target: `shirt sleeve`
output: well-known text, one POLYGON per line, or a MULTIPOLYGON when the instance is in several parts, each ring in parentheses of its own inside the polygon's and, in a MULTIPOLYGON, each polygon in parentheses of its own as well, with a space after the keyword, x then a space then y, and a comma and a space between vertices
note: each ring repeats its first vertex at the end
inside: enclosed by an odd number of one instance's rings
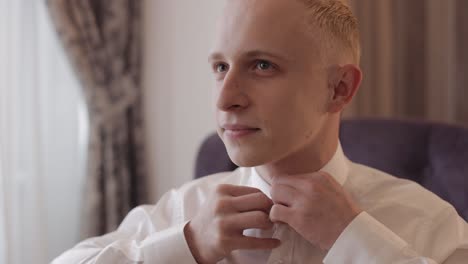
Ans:
POLYGON ((173 191, 164 195, 156 206, 141 206, 134 209, 129 213, 116 231, 100 237, 91 238, 80 243, 73 248, 67 251, 53 261, 52 264, 72 264, 76 263, 85 264, 139 264, 143 263, 148 264, 159 263, 170 264, 191 263, 196 264, 186 241, 184 234, 184 228, 187 222, 182 222, 177 211, 181 206, 178 202, 176 193, 173 191))
POLYGON ((436 260, 420 255, 413 250, 409 244, 392 231, 367 213, 363 212, 355 218, 343 232, 328 253, 324 260, 324 264, 337 264, 341 263, 358 264, 362 263, 389 264, 437 264, 441 263, 448 264, 461 264, 465 263, 468 255, 468 237, 466 231, 466 223, 460 219, 454 218, 461 228, 456 236, 452 237, 451 241, 439 241, 440 252, 449 252, 444 258, 443 262, 437 262, 436 260))

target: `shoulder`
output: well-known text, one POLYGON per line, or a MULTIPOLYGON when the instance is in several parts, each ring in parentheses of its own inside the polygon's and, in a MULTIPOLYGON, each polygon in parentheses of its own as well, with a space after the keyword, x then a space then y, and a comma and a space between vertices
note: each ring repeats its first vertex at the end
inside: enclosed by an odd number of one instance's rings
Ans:
POLYGON ((434 223, 436 218, 444 218, 448 215, 455 218, 459 217, 453 206, 419 184, 413 181, 396 177, 382 171, 359 164, 353 163, 345 187, 357 201, 365 211, 386 225, 395 229, 403 228, 402 223, 404 223, 407 228, 410 224, 415 230, 434 223))
POLYGON ((361 200, 370 209, 376 210, 375 206, 400 206, 417 210, 426 215, 437 214, 437 209, 444 210, 452 207, 451 205, 419 184, 413 181, 396 177, 380 170, 356 163, 351 163, 350 167, 350 171, 347 182, 344 184, 361 200))
POLYGON ((437 242, 428 242, 436 238, 443 239, 448 239, 465 227, 459 223, 465 223, 458 214, 453 206, 419 184, 409 180, 398 178, 382 171, 359 164, 353 163, 351 167, 347 182, 345 183, 345 187, 367 213, 398 235, 420 252, 424 252, 431 253, 432 248, 437 246, 437 242))

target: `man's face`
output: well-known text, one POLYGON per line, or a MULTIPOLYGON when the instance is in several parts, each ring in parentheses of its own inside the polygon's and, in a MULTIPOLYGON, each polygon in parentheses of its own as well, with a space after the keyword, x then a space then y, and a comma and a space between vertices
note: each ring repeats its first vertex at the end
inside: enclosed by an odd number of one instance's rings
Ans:
POLYGON ((318 135, 327 119, 327 104, 330 98, 326 65, 322 62, 318 42, 319 37, 306 26, 304 6, 298 1, 272 0, 228 0, 210 60, 216 80, 214 95, 218 133, 225 145, 231 159, 239 166, 250 167, 279 161, 305 148, 318 145, 320 140, 318 135))

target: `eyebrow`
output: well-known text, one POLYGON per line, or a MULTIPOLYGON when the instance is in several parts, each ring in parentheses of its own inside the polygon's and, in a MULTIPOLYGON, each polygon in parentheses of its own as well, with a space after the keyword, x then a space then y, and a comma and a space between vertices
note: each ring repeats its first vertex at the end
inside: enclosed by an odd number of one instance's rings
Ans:
MULTIPOLYGON (((274 58, 285 61, 289 61, 289 59, 271 52, 259 50, 251 50, 253 51, 249 51, 242 55, 242 57, 252 58, 253 57, 264 57, 262 56, 274 58)), ((224 57, 222 53, 218 52, 214 52, 208 57, 208 61, 210 62, 212 61, 216 61, 224 59, 224 57)))

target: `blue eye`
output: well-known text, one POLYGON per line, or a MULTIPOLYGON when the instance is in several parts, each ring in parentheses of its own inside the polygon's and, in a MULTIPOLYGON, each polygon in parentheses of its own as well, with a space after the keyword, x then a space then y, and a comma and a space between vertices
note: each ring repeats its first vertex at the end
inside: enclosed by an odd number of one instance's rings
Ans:
POLYGON ((216 65, 215 64, 215 68, 216 72, 221 73, 226 72, 228 70, 228 66, 226 64, 220 63, 216 65))
POLYGON ((262 60, 261 60, 256 63, 256 68, 260 70, 265 71, 269 70, 274 67, 273 66, 270 62, 262 60))

